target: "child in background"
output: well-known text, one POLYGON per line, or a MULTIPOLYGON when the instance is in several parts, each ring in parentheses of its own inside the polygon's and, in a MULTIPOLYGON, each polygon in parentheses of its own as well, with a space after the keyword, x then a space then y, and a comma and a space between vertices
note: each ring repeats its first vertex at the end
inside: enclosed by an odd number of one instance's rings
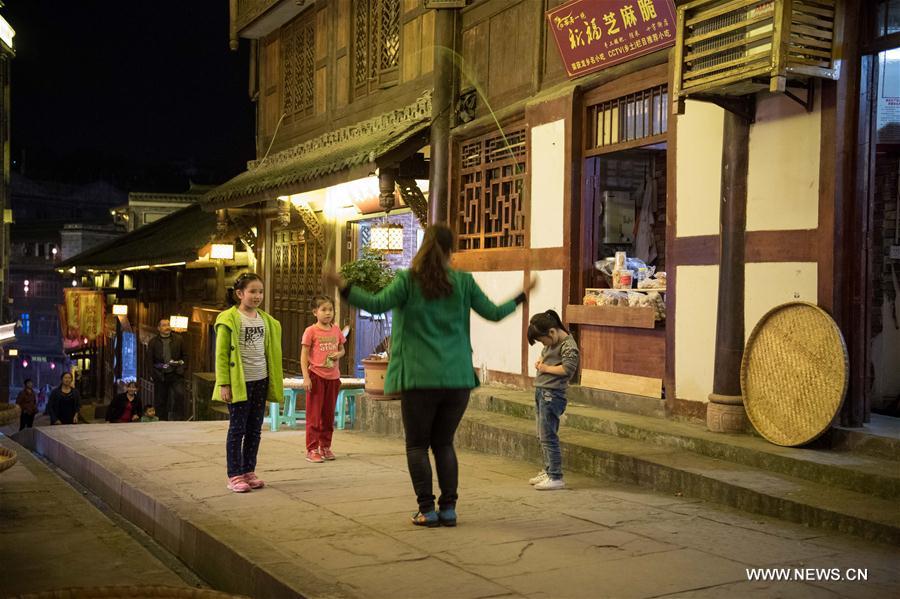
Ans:
POLYGON ((535 395, 537 426, 543 451, 544 469, 528 481, 538 490, 555 490, 564 488, 558 432, 560 421, 567 404, 566 392, 570 380, 577 370, 579 362, 579 350, 573 338, 564 326, 558 314, 552 309, 531 318, 527 334, 529 345, 533 345, 537 341, 544 345, 540 359, 536 362, 535 395))
POLYGON ((338 361, 345 354, 344 345, 346 341, 341 331, 334 323, 334 303, 332 299, 324 296, 313 297, 313 314, 317 321, 305 330, 302 339, 301 366, 306 394, 306 429, 307 461, 314 463, 322 463, 326 460, 334 460, 335 456, 331 448, 334 427, 335 407, 341 383, 338 361))
POLYGON ((149 405, 144 411, 144 413, 139 420, 142 422, 157 422, 160 420, 156 415, 155 407, 149 405))

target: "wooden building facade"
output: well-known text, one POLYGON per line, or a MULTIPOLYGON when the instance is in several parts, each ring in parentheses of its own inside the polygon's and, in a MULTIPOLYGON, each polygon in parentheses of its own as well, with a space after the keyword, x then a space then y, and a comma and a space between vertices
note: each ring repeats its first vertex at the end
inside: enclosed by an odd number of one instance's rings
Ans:
MULTIPOLYGON (((232 44, 247 38, 253 49, 249 91, 257 102, 257 158, 244 174, 205 195, 205 210, 252 209, 257 214, 261 239, 256 256, 267 280, 269 308, 287 324, 286 345, 299 345, 304 297, 314 293, 323 258, 347 259, 347 218, 327 216, 327 189, 394 169, 399 181, 417 157, 433 158, 437 120, 447 112, 431 105, 430 91, 448 82, 434 73, 443 56, 453 56, 450 138, 442 141, 451 155, 446 171, 432 167, 431 182, 448 181, 447 195, 429 198, 446 206, 447 221, 460 237, 454 265, 472 272, 489 295, 499 300, 516 292, 533 273, 542 283, 516 315, 496 325, 473 318, 473 360, 484 378, 528 387, 538 351, 524 341, 530 316, 553 307, 573 326, 582 348, 582 382, 637 402, 654 403, 671 415, 706 419, 717 376, 716 342, 721 320, 739 324, 729 334, 745 339, 766 310, 787 301, 810 301, 831 312, 848 341, 853 377, 841 421, 859 426, 868 418, 872 255, 866 254, 873 146, 864 137, 871 117, 872 63, 878 52, 897 47, 896 34, 886 28, 876 35, 874 24, 890 1, 831 0, 744 2, 753 26, 767 23, 777 32, 800 27, 808 44, 791 76, 754 74, 752 90, 732 91, 738 102, 701 92, 683 94, 704 71, 685 74, 685 42, 570 80, 551 33, 545 13, 563 4, 554 0, 476 0, 459 9, 430 9, 417 0, 316 1, 233 0, 232 44), (598 286, 594 262, 635 243, 622 227, 614 239, 604 215, 617 192, 641 197, 642 233, 656 255, 651 262, 667 274, 665 324, 642 324, 588 314, 580 308, 585 289, 598 286), (719 294, 723 264, 723 194, 732 188, 723 175, 723 158, 739 130, 746 164, 737 276, 727 264, 733 301, 723 304, 719 294), (434 39, 451 39, 449 46, 433 44, 434 39)), ((640 19, 656 18, 645 1, 640 19)), ((703 9, 704 0, 677 5, 703 9)), ((781 40, 767 51, 781 52, 781 40)))

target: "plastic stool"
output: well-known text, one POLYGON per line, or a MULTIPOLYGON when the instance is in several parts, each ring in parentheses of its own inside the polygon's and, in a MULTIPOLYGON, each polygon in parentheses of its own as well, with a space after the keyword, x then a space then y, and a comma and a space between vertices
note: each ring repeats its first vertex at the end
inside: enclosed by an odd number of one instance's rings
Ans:
POLYGON ((278 403, 270 402, 270 431, 276 432, 281 424, 286 424, 291 428, 296 428, 296 418, 305 419, 305 410, 296 411, 296 402, 299 394, 303 393, 303 389, 293 389, 285 388, 283 391, 283 398, 284 410, 278 403))
POLYGON ((338 394, 335 412, 335 428, 342 430, 347 426, 352 424, 355 413, 355 398, 363 393, 363 389, 341 389, 338 394))

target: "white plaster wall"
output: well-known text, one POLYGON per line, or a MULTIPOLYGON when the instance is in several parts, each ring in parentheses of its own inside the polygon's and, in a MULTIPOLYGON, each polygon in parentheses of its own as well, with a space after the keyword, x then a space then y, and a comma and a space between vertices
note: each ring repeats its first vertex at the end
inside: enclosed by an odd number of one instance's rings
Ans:
POLYGON ((712 390, 713 380, 719 266, 678 266, 676 273, 677 294, 675 328, 675 383, 677 397, 681 399, 706 402, 712 390))
POLYGON ((681 237, 718 234, 720 226, 721 167, 724 120, 724 110, 712 104, 694 101, 687 101, 684 115, 677 116, 677 155, 676 160, 677 236, 681 237))
POLYGON ((745 342, 749 337, 759 320, 771 309, 781 304, 793 301, 804 301, 817 304, 817 262, 785 262, 783 263, 748 263, 745 267, 745 342))
POLYGON ((531 128, 531 170, 530 225, 530 244, 532 248, 548 248, 561 247, 564 242, 564 179, 565 157, 565 121, 561 119, 531 128))
MULTIPOLYGON (((527 343, 523 338, 522 324, 523 310, 521 304, 512 315, 497 323, 487 321, 473 312, 471 316, 471 334, 473 349, 473 364, 477 369, 484 365, 490 370, 516 374, 522 374, 521 361, 523 343, 527 343)), ((473 276, 486 295, 496 303, 503 302, 513 297, 522 290, 524 279, 524 271, 496 271, 492 272, 472 272, 473 276)))
POLYGON ((818 208, 821 114, 818 108, 809 113, 796 102, 781 94, 759 94, 757 98, 756 122, 750 126, 747 216, 747 230, 774 230, 813 229, 818 226, 818 208))
MULTIPOLYGON (((538 285, 529 295, 528 306, 529 310, 528 319, 537 314, 552 308, 563 317, 563 270, 547 270, 545 271, 531 271, 539 277, 538 285)), ((528 348, 528 363, 527 374, 532 377, 536 375, 534 364, 539 357, 543 347, 540 343, 536 343, 528 348)))

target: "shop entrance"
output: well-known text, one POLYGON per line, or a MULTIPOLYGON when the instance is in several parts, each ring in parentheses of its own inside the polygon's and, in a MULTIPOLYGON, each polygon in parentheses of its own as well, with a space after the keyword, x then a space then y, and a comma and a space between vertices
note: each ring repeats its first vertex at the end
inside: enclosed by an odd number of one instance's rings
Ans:
POLYGON ((865 243, 860 249, 865 275, 865 314, 857 316, 853 322, 865 321, 866 332, 864 364, 865 372, 857 373, 856 380, 864 381, 861 391, 864 397, 866 418, 871 413, 900 417, 900 330, 900 308, 897 304, 900 293, 900 36, 900 0, 881 0, 871 7, 868 50, 862 65, 861 138, 868 139, 860 159, 859 177, 863 180, 864 198, 859 198, 865 211, 857 223, 864 224, 866 234, 859 239, 865 243))
MULTIPOLYGON (((389 215, 363 219, 348 224, 352 242, 352 260, 362 257, 365 249, 372 247, 373 235, 373 228, 390 226, 402 228, 402 249, 396 249, 384 252, 383 257, 393 271, 409 268, 420 245, 424 232, 415 216, 408 210, 404 212, 397 211, 389 215)), ((362 361, 372 354, 384 352, 389 341, 392 322, 391 313, 374 315, 360 309, 352 308, 350 346, 347 351, 352 357, 351 369, 355 369, 355 376, 360 377, 364 376, 362 361)))
POLYGON ((567 319, 575 328, 582 354, 581 386, 636 396, 651 409, 662 409, 666 358, 665 308, 667 151, 668 137, 668 93, 665 64, 621 78, 585 94, 582 196, 581 256, 579 288, 581 305, 567 307, 567 319), (624 253, 627 258, 619 266, 615 257, 624 253))
MULTIPOLYGON (((665 143, 592 157, 585 160, 585 184, 591 207, 591 264, 614 257, 616 252, 625 251, 628 257, 638 259, 655 272, 665 272, 666 182, 666 154, 665 143)), ((585 288, 601 288, 610 286, 611 280, 594 266, 586 276, 585 288)))

